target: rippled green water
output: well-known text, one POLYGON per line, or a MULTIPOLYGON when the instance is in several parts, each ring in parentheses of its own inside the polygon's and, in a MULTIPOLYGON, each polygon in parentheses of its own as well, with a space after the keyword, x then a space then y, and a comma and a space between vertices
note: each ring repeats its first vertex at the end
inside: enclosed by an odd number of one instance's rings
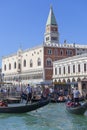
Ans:
POLYGON ((65 107, 63 103, 60 104, 56 103, 58 104, 53 103, 55 104, 50 104, 44 107, 32 112, 23 114, 0 114, 0 130, 87 130, 87 113, 85 113, 85 115, 80 116, 69 114, 71 113, 66 112, 65 107))

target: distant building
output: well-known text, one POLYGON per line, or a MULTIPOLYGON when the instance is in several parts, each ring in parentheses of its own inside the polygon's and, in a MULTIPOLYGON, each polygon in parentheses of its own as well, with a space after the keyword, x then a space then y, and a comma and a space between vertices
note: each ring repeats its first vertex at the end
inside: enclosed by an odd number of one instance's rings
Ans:
POLYGON ((2 73, 2 69, 0 67, 0 81, 1 83, 3 78, 2 73))
POLYGON ((71 57, 56 61, 53 62, 53 81, 56 86, 58 86, 62 84, 65 84, 65 86, 68 84, 73 87, 78 86, 79 90, 80 90, 81 94, 87 94, 87 53, 84 54, 71 57))
MULTIPOLYGON (((77 45, 73 44, 67 44, 65 40, 63 44, 60 44, 59 41, 59 36, 58 27, 55 16, 54 15, 52 7, 51 6, 48 17, 46 24, 46 27, 44 35, 44 40, 43 44, 34 48, 25 50, 19 49, 17 52, 17 53, 9 55, 10 56, 4 56, 2 59, 2 72, 4 75, 4 80, 9 82, 9 81, 13 83, 14 84, 19 84, 17 83, 24 84, 28 84, 26 83, 34 84, 41 83, 45 83, 49 84, 52 83, 53 71, 53 61, 55 61, 69 57, 79 54, 80 54, 78 48, 80 48, 75 46, 77 45), (78 49, 78 53, 77 51, 78 49)), ((83 47, 85 53, 87 50, 85 46, 84 49, 83 47)), ((83 52, 82 50, 81 53, 83 52)))
POLYGON ((87 78, 87 53, 84 54, 71 57, 56 61, 53 62, 53 81, 56 82, 54 81, 59 82, 59 81, 62 82, 72 82, 70 83, 75 82, 77 82, 83 80, 85 78, 87 78))

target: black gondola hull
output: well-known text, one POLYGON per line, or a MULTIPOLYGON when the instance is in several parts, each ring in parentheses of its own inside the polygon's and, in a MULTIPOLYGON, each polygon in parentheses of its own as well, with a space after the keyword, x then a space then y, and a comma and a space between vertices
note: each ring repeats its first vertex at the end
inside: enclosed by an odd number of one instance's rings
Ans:
POLYGON ((66 110, 71 113, 74 114, 81 115, 85 113, 87 109, 87 102, 83 104, 83 105, 75 107, 70 107, 66 105, 66 110))
POLYGON ((12 107, 11 105, 7 107, 0 107, 0 113, 23 113, 32 111, 37 110, 37 109, 47 105, 49 102, 49 100, 43 100, 45 101, 40 101, 35 103, 27 104, 28 105, 22 104, 24 105, 17 104, 17 106, 13 105, 12 107))

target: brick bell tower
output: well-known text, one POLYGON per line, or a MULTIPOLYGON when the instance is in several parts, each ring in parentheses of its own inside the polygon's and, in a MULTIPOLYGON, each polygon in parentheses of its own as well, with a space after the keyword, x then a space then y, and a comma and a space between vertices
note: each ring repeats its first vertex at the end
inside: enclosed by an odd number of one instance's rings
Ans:
POLYGON ((44 37, 44 43, 46 44, 50 44, 54 43, 55 45, 55 43, 58 44, 59 44, 59 36, 58 27, 55 16, 54 15, 52 6, 51 5, 48 17, 46 24, 46 27, 44 37))

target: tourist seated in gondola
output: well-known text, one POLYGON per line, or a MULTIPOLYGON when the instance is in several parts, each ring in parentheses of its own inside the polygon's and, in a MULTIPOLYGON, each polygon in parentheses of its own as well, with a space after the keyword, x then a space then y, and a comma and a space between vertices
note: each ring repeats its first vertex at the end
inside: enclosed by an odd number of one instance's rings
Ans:
POLYGON ((7 107, 8 105, 7 101, 3 100, 1 100, 0 103, 0 107, 7 107))
POLYGON ((73 94, 73 100, 68 100, 67 105, 71 107, 75 107, 81 105, 79 102, 79 99, 80 93, 77 87, 75 89, 74 87, 73 94))
POLYGON ((65 104, 69 107, 75 107, 80 106, 82 105, 78 102, 75 102, 69 101, 65 104))
POLYGON ((62 96, 60 96, 58 97, 58 101, 63 102, 61 101, 65 101, 63 94, 62 96))
POLYGON ((73 99, 73 95, 71 94, 69 94, 66 96, 65 97, 66 102, 70 101, 73 102, 74 100, 73 99))

